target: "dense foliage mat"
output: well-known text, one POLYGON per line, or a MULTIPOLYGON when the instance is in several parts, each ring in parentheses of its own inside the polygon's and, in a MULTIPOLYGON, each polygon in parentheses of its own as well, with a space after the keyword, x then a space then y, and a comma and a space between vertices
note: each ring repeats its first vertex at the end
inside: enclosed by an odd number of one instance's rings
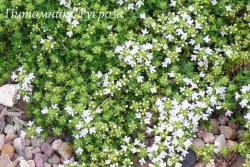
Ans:
MULTIPOLYGON (((181 166, 181 162, 191 147, 193 137, 201 121, 209 120, 212 113, 231 113, 232 117, 237 116, 244 127, 250 129, 250 73, 238 64, 249 62, 250 26, 249 4, 247 0, 238 1, 234 0, 193 0, 189 1, 181 0, 174 1, 150 0, 112 0, 108 1, 98 0, 94 1, 66 0, 56 1, 30 0, 0 0, 0 84, 5 83, 11 75, 12 80, 20 84, 20 98, 29 102, 29 112, 35 121, 30 124, 30 134, 46 137, 50 135, 67 136, 67 140, 71 141, 78 156, 78 166, 137 166, 145 164, 152 166, 181 166), (240 67, 238 74, 230 75, 233 67, 240 67), (59 18, 53 12, 64 13, 59 18)), ((244 156, 250 154, 249 144, 250 132, 235 151, 239 152, 244 156)))

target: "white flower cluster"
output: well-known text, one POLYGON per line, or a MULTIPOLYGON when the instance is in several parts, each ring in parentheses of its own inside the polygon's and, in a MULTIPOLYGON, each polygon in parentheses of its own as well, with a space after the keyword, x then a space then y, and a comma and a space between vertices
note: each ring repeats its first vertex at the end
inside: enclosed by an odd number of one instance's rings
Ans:
POLYGON ((241 90, 240 88, 240 93, 238 92, 235 93, 235 98, 238 102, 239 100, 239 106, 240 104, 241 108, 246 108, 248 112, 246 114, 244 117, 245 118, 247 122, 246 123, 246 128, 250 129, 250 102, 249 104, 250 98, 250 84, 242 86, 241 90))
POLYGON ((56 44, 56 43, 53 37, 51 36, 47 36, 47 38, 43 39, 40 40, 40 44, 44 45, 42 47, 43 50, 50 51, 50 49, 54 49, 54 48, 56 44))
POLYGON ((20 82, 18 84, 18 89, 19 93, 17 95, 17 99, 22 99, 24 101, 28 102, 30 100, 30 96, 33 90, 32 82, 35 78, 34 74, 32 73, 26 74, 26 72, 23 67, 19 67, 16 71, 12 73, 11 77, 12 81, 16 82, 20 82))
POLYGON ((126 6, 128 10, 135 10, 141 8, 144 4, 144 0, 135 0, 137 1, 133 0, 134 1, 128 0, 117 0, 117 4, 121 6, 123 6, 128 5, 126 6))

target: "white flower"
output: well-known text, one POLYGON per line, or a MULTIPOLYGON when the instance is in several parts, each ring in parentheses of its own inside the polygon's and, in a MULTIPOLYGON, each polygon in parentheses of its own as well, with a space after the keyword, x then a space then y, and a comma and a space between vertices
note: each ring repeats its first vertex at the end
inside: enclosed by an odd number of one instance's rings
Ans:
POLYGON ((33 121, 28 121, 27 125, 30 127, 33 125, 33 121))
POLYGON ((242 108, 246 107, 248 103, 248 100, 246 99, 244 99, 239 103, 242 108))
POLYGON ((163 63, 162 64, 163 67, 167 67, 171 62, 171 59, 169 58, 165 58, 163 63))
POLYGON ((73 33, 72 31, 69 31, 65 34, 69 37, 72 37, 73 33))
POLYGON ((122 4, 123 6, 124 1, 122 0, 118 0, 117 3, 117 4, 121 6, 122 4))
POLYGON ((83 149, 79 147, 78 147, 76 151, 76 154, 82 154, 83 153, 83 149))
POLYGON ((35 130, 37 134, 40 134, 41 133, 43 129, 41 127, 37 127, 35 130))
POLYGON ((140 16, 141 19, 145 19, 146 17, 145 13, 141 13, 140 16))
POLYGON ((142 83, 144 78, 143 76, 139 76, 138 75, 137 80, 138 83, 142 83))
POLYGON ((25 138, 27 133, 25 131, 21 130, 20 135, 20 136, 23 140, 25 138))
POLYGON ((135 4, 132 3, 128 4, 128 10, 134 10, 134 5, 135 4))
POLYGON ((157 91, 156 87, 154 87, 150 89, 151 93, 153 94, 157 93, 157 91))
POLYGON ((231 5, 229 5, 225 7, 226 9, 226 11, 232 11, 232 9, 231 5))
POLYGON ((250 113, 247 113, 244 117, 245 119, 250 120, 250 113))
POLYGON ((126 143, 129 143, 130 139, 130 137, 126 136, 125 135, 124 140, 126 143))
POLYGON ((228 110, 227 111, 225 114, 225 116, 231 117, 230 116, 234 113, 232 111, 228 110))
POLYGON ((73 20, 71 24, 72 24, 73 27, 76 27, 79 23, 79 21, 77 20, 73 20))
POLYGON ((208 35, 204 37, 203 40, 207 43, 209 43, 211 41, 208 35))
POLYGON ((146 163, 146 162, 144 158, 141 158, 139 161, 140 165, 142 165, 146 163))
POLYGON ((136 2, 136 7, 140 8, 140 7, 144 5, 143 1, 141 0, 140 0, 136 2))
POLYGON ((217 0, 211 0, 212 5, 216 5, 218 3, 217 0))
POLYGON ((42 109, 41 112, 43 114, 47 114, 49 111, 47 107, 46 107, 42 109))

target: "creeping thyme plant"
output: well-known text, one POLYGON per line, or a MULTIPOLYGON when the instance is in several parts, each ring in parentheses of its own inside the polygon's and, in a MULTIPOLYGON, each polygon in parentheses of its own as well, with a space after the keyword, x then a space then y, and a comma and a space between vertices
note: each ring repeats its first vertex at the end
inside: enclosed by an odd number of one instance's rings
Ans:
MULTIPOLYGON (((249 73, 245 76, 246 82, 244 86, 228 75, 228 67, 238 61, 249 61, 250 27, 249 5, 247 0, 236 1, 232 0, 193 0, 189 1, 179 0, 112 0, 106 1, 100 0, 92 1, 68 0, 52 1, 36 0, 32 1, 0 0, 1 19, 0 28, 0 62, 1 84, 5 82, 9 76, 21 85, 20 96, 29 103, 28 110, 34 121, 29 123, 31 135, 40 135, 44 137, 50 135, 63 136, 72 143, 78 158, 78 166, 135 166, 146 165, 159 167, 170 166, 179 167, 192 145, 192 141, 201 121, 208 121, 212 113, 236 113, 239 105, 244 111, 244 117, 245 127, 250 131, 250 96, 249 73), (35 18, 29 18, 10 12, 6 15, 6 8, 25 12, 44 11, 57 11, 65 13, 64 17, 56 18, 45 17, 35 18)), ((247 139, 240 149, 244 146, 243 156, 250 154, 247 139)))

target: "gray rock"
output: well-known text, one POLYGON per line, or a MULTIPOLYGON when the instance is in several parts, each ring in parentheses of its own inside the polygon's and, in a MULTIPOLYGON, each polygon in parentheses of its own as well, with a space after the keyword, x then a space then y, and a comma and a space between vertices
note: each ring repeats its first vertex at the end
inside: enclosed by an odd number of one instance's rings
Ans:
POLYGON ((18 92, 18 84, 7 84, 5 85, 0 87, 0 104, 1 104, 8 107, 13 107, 15 103, 16 105, 17 99, 16 101, 16 96, 18 92))
POLYGON ((238 128, 239 130, 239 124, 236 123, 232 121, 229 121, 228 126, 232 128, 237 130, 238 128))
POLYGON ((44 165, 44 167, 51 167, 51 165, 49 163, 45 162, 44 165))
POLYGON ((192 141, 192 142, 194 146, 195 149, 199 149, 198 148, 205 145, 204 141, 200 138, 197 138, 192 141))
POLYGON ((60 164, 60 158, 55 154, 49 158, 48 161, 49 163, 55 165, 53 164, 58 165, 60 164))
POLYGON ((13 125, 8 124, 4 129, 4 133, 8 135, 9 134, 15 134, 16 130, 13 125))
POLYGON ((220 134, 219 125, 219 123, 217 119, 211 119, 212 131, 213 134, 220 134))
POLYGON ((53 154, 53 150, 51 146, 49 144, 45 143, 44 142, 41 146, 41 151, 45 153, 47 156, 51 156, 53 154))
POLYGON ((230 148, 237 144, 237 142, 231 140, 227 140, 227 147, 230 148))
POLYGON ((7 143, 13 140, 17 137, 17 135, 13 133, 8 133, 10 134, 7 134, 5 138, 5 142, 7 143))
POLYGON ((35 161, 34 160, 31 160, 27 161, 30 166, 31 167, 37 167, 35 165, 35 161))
POLYGON ((191 150, 189 150, 189 152, 181 163, 183 167, 194 167, 194 165, 195 165, 197 161, 197 157, 195 152, 191 150))
POLYGON ((237 130, 230 128, 232 127, 224 126, 220 126, 220 130, 222 134, 227 138, 225 139, 233 139, 237 136, 236 131, 237 130))
POLYGON ((31 141, 32 146, 36 147, 40 147, 44 141, 44 139, 38 138, 32 138, 31 141))
POLYGON ((14 138, 13 145, 17 153, 18 152, 19 153, 23 151, 25 147, 25 143, 24 139, 20 138, 16 138, 15 140, 14 138))
POLYGON ((217 147, 219 150, 224 147, 226 147, 226 140, 224 135, 222 134, 220 135, 216 138, 214 142, 215 146, 217 146, 217 147))
POLYGON ((214 143, 215 138, 213 134, 209 132, 206 132, 203 136, 203 141, 204 139, 205 143, 210 143, 210 144, 214 143))
POLYGON ((33 154, 40 153, 41 153, 41 149, 38 147, 37 147, 33 149, 32 152, 33 154))
POLYGON ((53 150, 58 150, 63 143, 61 139, 58 139, 54 141, 52 145, 53 150))
POLYGON ((237 138, 240 140, 238 141, 242 141, 244 136, 245 130, 238 130, 237 133, 237 138))
POLYGON ((26 147, 24 150, 24 158, 27 160, 32 160, 33 156, 32 149, 33 151, 34 147, 26 147))
POLYGON ((5 143, 5 135, 4 134, 0 134, 0 151, 2 149, 5 143))
POLYGON ((36 167, 44 167, 44 164, 43 155, 39 153, 36 153, 34 159, 36 167))
POLYGON ((228 125, 227 124, 229 120, 228 117, 224 116, 226 115, 221 115, 220 117, 219 115, 218 121, 219 119, 219 124, 222 126, 228 125))
POLYGON ((58 152, 62 157, 62 158, 66 160, 66 159, 70 159, 72 156, 73 150, 71 146, 67 143, 64 143, 59 147, 58 152))
POLYGON ((8 156, 9 155, 4 155, 0 156, 0 167, 15 167, 15 165, 13 164, 8 156))

